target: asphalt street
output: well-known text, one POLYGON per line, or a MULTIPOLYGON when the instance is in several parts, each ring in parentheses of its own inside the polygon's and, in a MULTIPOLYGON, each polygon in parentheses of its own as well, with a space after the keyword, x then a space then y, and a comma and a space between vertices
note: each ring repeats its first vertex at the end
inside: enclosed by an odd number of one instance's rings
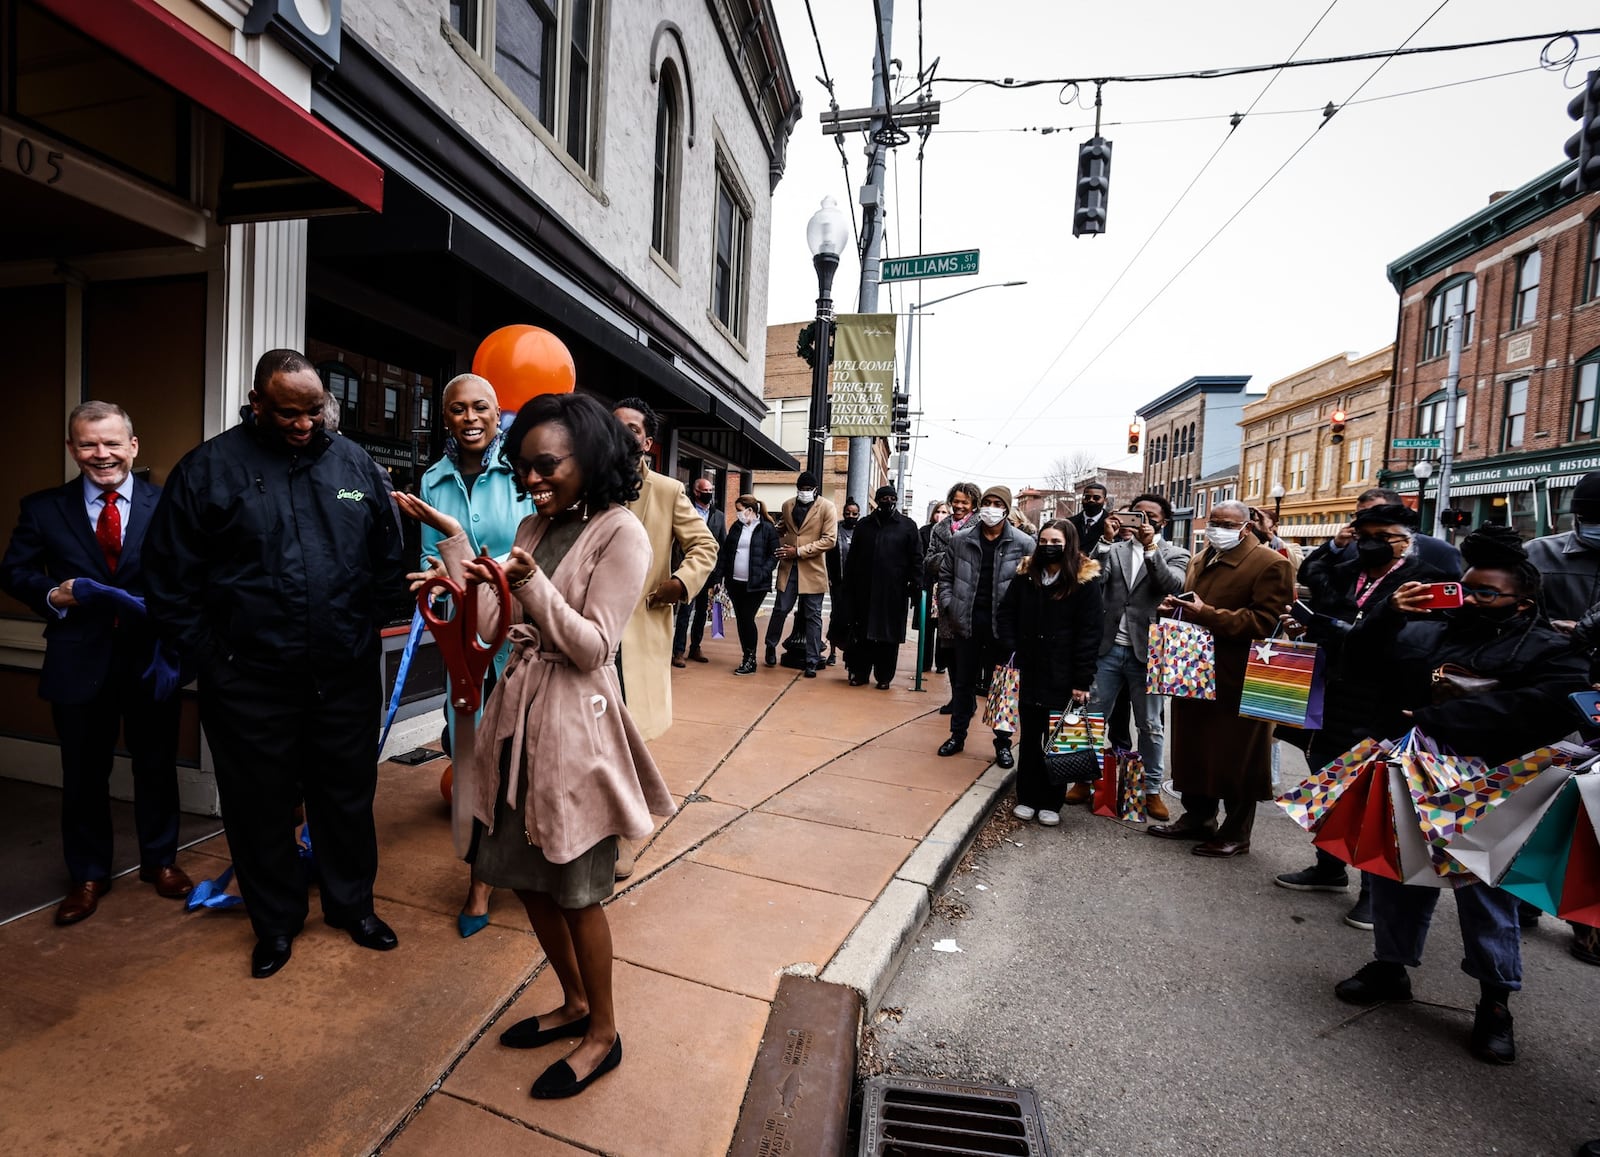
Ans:
MULTIPOLYGON (((1056 830, 1027 824, 979 855, 954 881, 886 997, 876 1035, 889 1072, 1008 1083, 1033 1088, 1041 1097, 1052 1153, 1078 1155, 1280 1155, 1284 1157, 1475 1157, 1480 1154, 1561 1157, 1600 1132, 1600 971, 1569 956, 1567 927, 1547 916, 1524 936, 1524 992, 1513 998, 1519 1060, 1503 1069, 1478 1062, 1464 1049, 1478 986, 1460 971, 1460 936, 1448 890, 1441 899, 1424 965, 1413 974, 1416 1003, 1361 1010, 1336 1001, 1331 987, 1371 957, 1371 937, 1340 920, 1355 895, 1289 892, 1272 884, 1274 874, 1310 863, 1309 838, 1273 804, 1261 804, 1251 854, 1228 862, 1194 858, 1187 843, 1154 840, 1142 830, 1069 807, 1056 830)), ((1298 754, 1285 748, 1285 776, 1303 767, 1298 754)))

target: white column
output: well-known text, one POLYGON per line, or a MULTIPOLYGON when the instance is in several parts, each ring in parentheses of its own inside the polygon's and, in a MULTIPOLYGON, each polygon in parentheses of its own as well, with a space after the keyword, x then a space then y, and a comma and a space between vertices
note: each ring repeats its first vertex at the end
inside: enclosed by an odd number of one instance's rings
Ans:
POLYGON ((236 225, 228 228, 222 266, 213 283, 213 300, 220 308, 222 331, 213 378, 220 388, 208 396, 205 429, 208 437, 232 425, 248 395, 255 363, 268 350, 280 348, 303 350, 305 337, 307 221, 297 220, 236 225))

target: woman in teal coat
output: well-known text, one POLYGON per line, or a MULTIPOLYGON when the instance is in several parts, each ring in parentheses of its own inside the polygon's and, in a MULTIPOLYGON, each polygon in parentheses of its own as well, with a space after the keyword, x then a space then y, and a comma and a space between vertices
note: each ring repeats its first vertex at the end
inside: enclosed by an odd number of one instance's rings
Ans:
MULTIPOLYGON (((423 474, 419 490, 422 500, 458 521, 469 537, 474 554, 486 552, 493 557, 508 555, 519 523, 532 509, 518 499, 512 469, 500 456, 501 438, 498 402, 490 382, 474 374, 462 374, 447 384, 442 397, 443 420, 448 433, 443 456, 423 474)), ((474 878, 457 922, 462 937, 471 936, 487 924, 490 887, 474 878)), ((438 557, 439 532, 426 524, 422 528, 422 556, 438 557)), ((498 680, 509 656, 509 644, 496 653, 486 687, 498 680)), ((445 710, 452 739, 455 723, 453 710, 447 703, 445 710)))

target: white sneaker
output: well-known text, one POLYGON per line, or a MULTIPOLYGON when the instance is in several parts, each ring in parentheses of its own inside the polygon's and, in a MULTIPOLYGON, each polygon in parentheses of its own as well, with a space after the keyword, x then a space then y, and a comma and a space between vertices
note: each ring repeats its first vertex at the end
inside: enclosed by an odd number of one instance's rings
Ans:
POLYGON ((1038 815, 1039 823, 1045 826, 1057 826, 1060 822, 1060 816, 1058 812, 1047 810, 1039 810, 1038 815))
MULTIPOLYGON (((1017 804, 1013 809, 1013 815, 1020 820, 1028 821, 1033 819, 1037 813, 1035 808, 1020 804, 1017 804)), ((1059 816, 1056 821, 1059 822, 1059 816)))

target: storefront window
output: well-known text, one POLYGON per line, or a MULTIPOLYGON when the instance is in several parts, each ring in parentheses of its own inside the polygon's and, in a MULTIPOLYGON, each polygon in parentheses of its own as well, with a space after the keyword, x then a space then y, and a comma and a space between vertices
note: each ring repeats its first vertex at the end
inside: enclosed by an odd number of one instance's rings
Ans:
POLYGON ((363 447, 389 473, 397 490, 410 483, 430 462, 429 434, 435 377, 313 339, 307 342, 307 352, 329 392, 341 401, 340 433, 363 447))
POLYGON ((1551 533, 1559 533, 1574 530, 1574 521, 1570 507, 1574 488, 1569 486, 1550 489, 1548 496, 1551 533))

